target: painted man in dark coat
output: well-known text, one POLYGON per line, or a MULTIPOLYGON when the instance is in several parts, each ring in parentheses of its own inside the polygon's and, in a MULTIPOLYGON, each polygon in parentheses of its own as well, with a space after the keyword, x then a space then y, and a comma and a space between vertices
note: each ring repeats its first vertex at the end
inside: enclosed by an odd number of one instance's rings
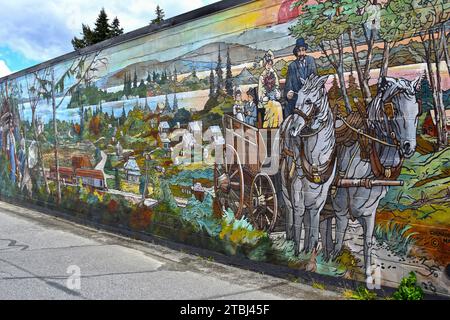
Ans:
POLYGON ((284 109, 284 118, 288 117, 291 114, 295 107, 297 99, 297 94, 302 87, 301 79, 305 80, 312 74, 317 74, 317 70, 314 58, 310 56, 306 55, 308 49, 308 45, 303 38, 297 40, 293 53, 296 57, 298 58, 289 65, 288 70, 284 93, 287 103, 284 109))

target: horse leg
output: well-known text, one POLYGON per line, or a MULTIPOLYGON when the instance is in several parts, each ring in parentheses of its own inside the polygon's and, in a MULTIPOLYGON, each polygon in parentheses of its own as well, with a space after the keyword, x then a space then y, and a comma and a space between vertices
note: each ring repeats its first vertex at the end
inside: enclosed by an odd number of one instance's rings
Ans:
POLYGON ((320 236, 322 240, 324 258, 327 262, 330 258, 330 253, 332 252, 333 248, 332 227, 332 219, 331 217, 323 220, 320 224, 320 236))
POLYGON ((309 248, 310 244, 310 235, 311 227, 310 229, 311 224, 311 220, 309 212, 309 210, 305 208, 304 221, 304 227, 305 231, 304 240, 304 246, 302 251, 306 252, 306 253, 310 252, 309 248))
POLYGON ((291 188, 292 188, 293 212, 294 237, 295 245, 295 254, 297 255, 300 253, 301 235, 304 215, 305 213, 304 197, 302 187, 302 183, 300 179, 296 178, 291 188))
POLYGON ((311 253, 313 250, 318 248, 317 247, 319 242, 319 236, 320 214, 320 208, 311 208, 313 209, 308 209, 307 213, 309 218, 308 220, 309 224, 304 226, 309 230, 308 244, 307 242, 306 250, 311 253))
POLYGON ((344 239, 346 232, 348 224, 349 204, 347 191, 339 187, 335 198, 332 199, 333 210, 335 211, 336 223, 336 232, 335 239, 336 237, 334 248, 331 254, 331 258, 335 259, 338 257, 342 250, 344 239))
POLYGON ((287 169, 286 167, 288 163, 285 159, 282 163, 281 170, 281 184, 282 194, 284 205, 283 207, 286 218, 286 240, 293 240, 293 207, 290 199, 289 192, 288 182, 285 173, 287 169))
POLYGON ((364 237, 364 258, 366 278, 366 284, 369 286, 373 284, 372 267, 372 260, 373 240, 373 236, 375 221, 376 207, 369 216, 364 216, 359 219, 360 223, 362 223, 363 227, 364 237))

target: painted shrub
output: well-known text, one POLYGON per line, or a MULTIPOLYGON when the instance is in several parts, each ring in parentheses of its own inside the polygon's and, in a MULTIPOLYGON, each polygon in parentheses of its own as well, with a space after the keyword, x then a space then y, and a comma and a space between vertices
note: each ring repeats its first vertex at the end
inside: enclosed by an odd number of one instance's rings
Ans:
POLYGON ((19 199, 59 209, 99 223, 150 234, 264 262, 286 265, 292 268, 366 282, 370 288, 379 284, 395 287, 405 275, 414 270, 422 287, 428 292, 449 295, 450 209, 450 154, 447 131, 450 126, 449 5, 445 0, 325 1, 260 1, 243 1, 240 5, 153 31, 115 45, 72 56, 63 62, 46 64, 0 80, 1 101, 0 146, 0 193, 4 199, 19 199))

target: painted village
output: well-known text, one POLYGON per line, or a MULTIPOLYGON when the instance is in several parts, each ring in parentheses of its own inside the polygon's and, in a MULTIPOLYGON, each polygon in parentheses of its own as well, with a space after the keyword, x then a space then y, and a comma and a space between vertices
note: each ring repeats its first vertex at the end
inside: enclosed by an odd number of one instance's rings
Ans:
POLYGON ((327 275, 366 282, 364 251, 364 232, 358 219, 350 219, 345 235, 343 248, 337 256, 328 255, 323 247, 317 251, 297 253, 295 240, 286 237, 286 212, 281 199, 274 203, 273 198, 281 189, 277 181, 259 174, 242 159, 232 164, 217 161, 221 151, 230 152, 227 129, 245 131, 246 139, 267 129, 279 130, 285 117, 282 110, 288 102, 285 93, 290 64, 296 61, 293 51, 304 34, 306 54, 315 61, 317 76, 329 75, 324 84, 330 106, 344 117, 358 112, 378 93, 378 80, 382 75, 417 83, 415 96, 422 106, 417 121, 415 151, 404 161, 398 178, 404 184, 391 187, 377 207, 372 254, 380 271, 383 284, 397 283, 408 271, 416 271, 423 288, 431 292, 448 292, 449 284, 443 274, 450 253, 450 150, 447 132, 450 128, 450 74, 448 53, 450 9, 445 1, 434 0, 427 18, 412 15, 405 24, 392 29, 392 15, 402 16, 404 1, 392 0, 383 8, 381 32, 369 28, 372 6, 368 1, 327 2, 300 1, 301 6, 291 6, 297 1, 266 1, 271 10, 277 10, 277 20, 270 25, 246 29, 184 49, 176 56, 152 54, 135 59, 122 52, 120 58, 114 58, 114 49, 105 49, 8 81, 0 81, 1 124, 0 129, 0 197, 31 200, 42 206, 64 210, 78 218, 137 231, 258 261, 274 263, 327 275), (236 200, 231 193, 224 198, 220 178, 225 171, 228 175, 236 200), (265 108, 272 117, 268 119, 257 110, 265 108), (264 214, 252 216, 261 206, 264 214), (275 77, 266 81, 267 73, 275 77), (345 28, 332 28, 347 23, 345 28), (426 23, 413 22, 424 18, 426 23), (443 2, 445 10, 437 8, 443 2))

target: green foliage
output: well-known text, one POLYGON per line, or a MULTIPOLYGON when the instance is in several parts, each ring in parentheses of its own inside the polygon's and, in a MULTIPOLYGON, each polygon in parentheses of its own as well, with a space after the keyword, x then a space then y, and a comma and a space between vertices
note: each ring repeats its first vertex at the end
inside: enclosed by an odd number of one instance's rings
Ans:
POLYGON ((352 291, 348 290, 344 292, 344 296, 347 298, 355 300, 375 300, 377 299, 377 295, 376 293, 369 290, 365 287, 363 286, 359 286, 356 291, 352 291))
POLYGON ((74 50, 76 50, 84 48, 103 41, 117 36, 123 34, 123 28, 120 27, 120 22, 116 16, 111 25, 108 21, 109 19, 103 7, 99 14, 95 23, 95 28, 92 30, 88 25, 82 24, 82 38, 73 37, 72 43, 74 50))
POLYGON ((417 280, 416 276, 414 272, 410 272, 408 277, 403 278, 397 291, 393 294, 393 298, 396 300, 422 300, 424 295, 422 290, 421 287, 416 284, 417 280))
POLYGON ((213 200, 211 195, 207 194, 203 202, 198 201, 195 197, 190 198, 186 206, 182 212, 182 219, 190 223, 193 227, 195 231, 199 232, 204 230, 211 236, 215 237, 219 235, 221 228, 220 219, 214 218, 212 208, 213 200))
POLYGON ((163 8, 162 10, 158 4, 155 11, 156 17, 156 18, 152 20, 150 24, 152 25, 154 24, 158 24, 164 21, 165 14, 163 8))
POLYGON ((378 224, 375 229, 375 237, 379 243, 386 243, 391 251, 402 256, 406 256, 408 254, 409 250, 416 240, 412 237, 418 233, 410 233, 411 225, 401 225, 397 223, 393 220, 390 220, 387 224, 383 226, 378 224))
POLYGON ((116 167, 115 172, 115 180, 114 178, 115 184, 115 189, 117 190, 121 190, 121 179, 120 174, 118 169, 116 167))

